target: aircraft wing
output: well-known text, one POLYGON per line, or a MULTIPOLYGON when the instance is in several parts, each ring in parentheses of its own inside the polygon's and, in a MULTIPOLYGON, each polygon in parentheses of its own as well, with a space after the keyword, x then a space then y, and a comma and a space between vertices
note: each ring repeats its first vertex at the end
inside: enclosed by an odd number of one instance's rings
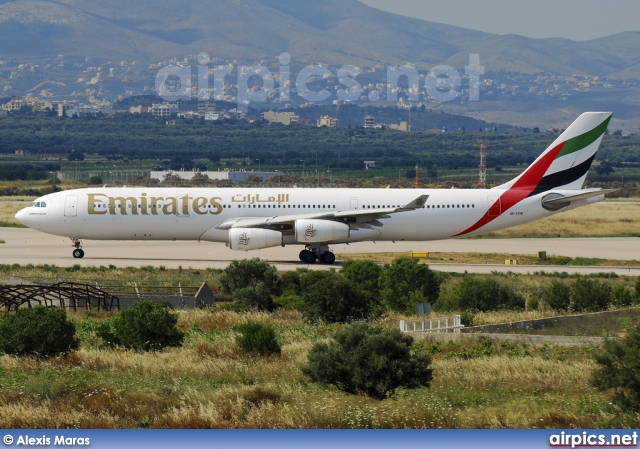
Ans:
POLYGON ((296 220, 303 219, 314 219, 338 221, 352 223, 361 223, 382 224, 376 220, 386 217, 391 214, 410 211, 422 208, 430 195, 420 195, 412 201, 401 207, 396 208, 378 209, 359 209, 338 211, 317 213, 306 213, 292 214, 269 217, 251 217, 232 219, 222 222, 215 227, 218 229, 225 230, 233 228, 244 228, 265 227, 293 225, 296 220))

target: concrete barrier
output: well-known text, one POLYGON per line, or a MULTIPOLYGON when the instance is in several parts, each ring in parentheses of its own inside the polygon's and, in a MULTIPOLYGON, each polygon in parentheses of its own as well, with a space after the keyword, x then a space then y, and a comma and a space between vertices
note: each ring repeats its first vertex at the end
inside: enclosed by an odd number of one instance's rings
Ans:
POLYGON ((556 345, 564 347, 579 346, 597 346, 602 344, 605 338, 601 337, 590 337, 531 335, 513 334, 502 334, 476 333, 472 334, 434 333, 412 332, 406 332, 410 335, 417 341, 424 340, 447 342, 445 341, 468 341, 489 339, 497 341, 501 341, 524 344, 528 346, 537 347, 547 344, 556 345))

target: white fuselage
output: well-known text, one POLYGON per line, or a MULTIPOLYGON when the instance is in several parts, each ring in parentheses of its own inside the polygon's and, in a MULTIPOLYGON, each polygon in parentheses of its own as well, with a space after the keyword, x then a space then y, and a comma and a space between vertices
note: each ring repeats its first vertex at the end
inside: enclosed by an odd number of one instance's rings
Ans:
MULTIPOLYGON (((474 235, 514 226, 542 218, 558 212, 545 210, 541 203, 542 194, 524 199, 510 209, 502 210, 499 199, 504 190, 385 189, 259 188, 91 188, 60 192, 44 196, 37 201, 47 206, 24 208, 16 217, 23 223, 42 232, 78 239, 111 240, 200 240, 229 243, 229 230, 218 226, 229 220, 299 215, 303 218, 329 212, 357 210, 376 210, 400 208, 420 195, 429 195, 423 208, 380 216, 375 223, 353 228, 349 238, 330 241, 326 243, 342 243, 370 240, 401 240, 416 241, 444 239, 459 236, 488 214, 493 216, 490 222, 464 235, 474 235)), ((284 240, 283 244, 301 244, 290 237, 284 240)), ((584 204, 602 200, 604 196, 587 199, 584 204)))

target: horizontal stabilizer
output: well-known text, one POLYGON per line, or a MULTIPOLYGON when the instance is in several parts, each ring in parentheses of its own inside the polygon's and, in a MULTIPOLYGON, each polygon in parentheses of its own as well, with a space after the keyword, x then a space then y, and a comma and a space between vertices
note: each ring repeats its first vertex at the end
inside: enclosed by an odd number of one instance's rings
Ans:
POLYGON ((581 190, 569 192, 570 191, 562 191, 552 192, 544 196, 542 200, 542 204, 545 209, 554 211, 569 206, 573 203, 604 195, 618 190, 620 189, 599 189, 595 190, 581 190))

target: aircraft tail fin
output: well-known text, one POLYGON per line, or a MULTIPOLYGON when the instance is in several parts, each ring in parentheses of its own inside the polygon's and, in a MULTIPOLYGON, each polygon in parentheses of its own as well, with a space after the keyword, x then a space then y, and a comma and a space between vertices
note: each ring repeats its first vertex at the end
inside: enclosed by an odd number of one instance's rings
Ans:
POLYGON ((581 188, 610 121, 612 113, 606 112, 586 112, 579 116, 538 158, 519 176, 505 184, 496 187, 496 189, 508 189, 529 190, 528 196, 555 189, 577 190, 581 188))

